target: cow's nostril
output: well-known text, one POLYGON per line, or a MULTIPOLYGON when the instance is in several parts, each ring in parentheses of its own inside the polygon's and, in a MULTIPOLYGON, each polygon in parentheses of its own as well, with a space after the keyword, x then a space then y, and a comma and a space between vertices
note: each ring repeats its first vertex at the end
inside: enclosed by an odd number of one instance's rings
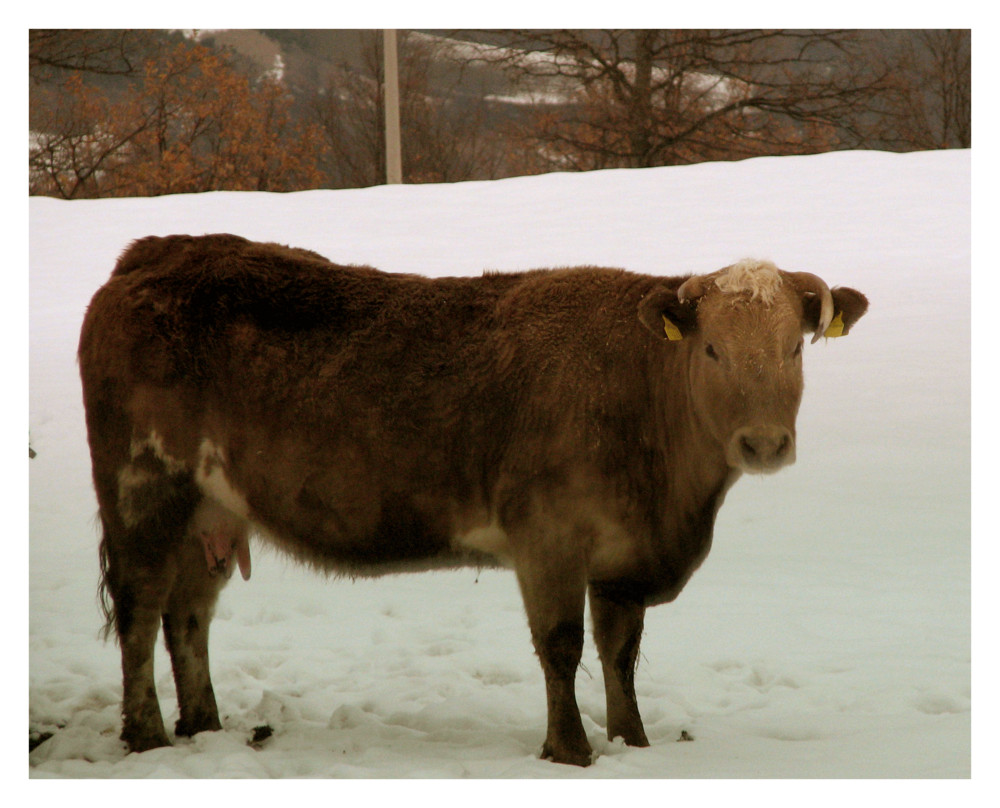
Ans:
POLYGON ((765 470, 776 469, 782 466, 794 456, 794 439, 788 430, 776 428, 762 428, 760 429, 748 429, 738 435, 733 446, 740 464, 747 470, 765 470))

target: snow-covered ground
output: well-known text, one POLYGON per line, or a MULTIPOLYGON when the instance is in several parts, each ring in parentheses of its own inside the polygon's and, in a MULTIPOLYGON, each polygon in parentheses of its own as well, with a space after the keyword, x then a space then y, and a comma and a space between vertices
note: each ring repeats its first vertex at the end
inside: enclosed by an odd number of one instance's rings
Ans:
MULTIPOLYGON (((549 175, 490 182, 277 194, 227 193, 100 201, 30 200, 30 439, 37 456, 30 463, 29 732, 53 734, 29 756, 30 777, 668 778, 966 778, 971 769, 970 440, 971 152, 899 154, 857 152, 656 169, 549 175), (309 247, 339 262, 434 275, 598 263, 658 274, 711 271, 749 254, 866 291, 872 308, 849 337, 806 346, 806 390, 798 424, 798 463, 774 477, 742 479, 721 510, 712 554, 675 603, 649 610, 636 688, 652 747, 634 750, 604 739, 605 711, 599 661, 589 638, 576 686, 586 728, 599 757, 588 770, 538 760, 545 729, 545 691, 512 573, 502 571, 433 573, 362 581, 323 579, 256 545, 252 580, 233 579, 221 597, 212 635, 213 673, 224 729, 139 755, 125 755, 118 738, 121 687, 118 649, 99 640, 97 534, 75 353, 83 310, 128 241, 147 234, 221 232, 309 247), (256 748, 247 744, 255 727, 267 724, 275 734, 256 748)), ((156 661, 159 691, 168 727, 178 718, 169 665, 161 642, 156 661)))

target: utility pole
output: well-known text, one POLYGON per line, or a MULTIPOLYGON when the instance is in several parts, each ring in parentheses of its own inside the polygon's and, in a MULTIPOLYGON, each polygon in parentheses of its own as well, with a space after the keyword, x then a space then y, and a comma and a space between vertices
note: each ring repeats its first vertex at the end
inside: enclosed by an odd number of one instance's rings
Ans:
POLYGON ((397 31, 393 29, 383 29, 384 42, 385 110, 386 155, 386 184, 402 184, 402 169, 400 127, 399 85, 397 43, 397 31))

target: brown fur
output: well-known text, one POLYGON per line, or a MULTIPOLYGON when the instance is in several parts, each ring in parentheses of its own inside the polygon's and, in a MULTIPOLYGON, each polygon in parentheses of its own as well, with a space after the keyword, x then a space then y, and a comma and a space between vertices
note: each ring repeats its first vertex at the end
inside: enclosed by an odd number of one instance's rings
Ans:
MULTIPOLYGON (((434 280, 333 264, 315 253, 220 235, 142 239, 131 246, 88 308, 78 349, 102 533, 101 558, 108 617, 122 645, 124 688, 122 737, 134 751, 168 744, 153 683, 152 650, 162 620, 174 670, 181 712, 177 735, 220 728, 208 667, 208 627, 215 600, 236 555, 249 573, 246 531, 253 530, 322 569, 353 575, 506 562, 516 570, 548 692, 549 724, 542 756, 584 766, 592 759, 572 690, 582 648, 584 603, 587 589, 608 693, 608 735, 646 746, 633 681, 645 607, 673 599, 708 552, 716 511, 741 470, 770 471, 794 458, 794 422, 801 393, 801 333, 816 329, 818 304, 785 273, 772 303, 731 283, 710 285, 699 300, 680 303, 675 290, 685 278, 659 278, 610 269, 581 268, 434 280), (668 316, 686 336, 679 343, 665 340, 662 316, 668 316)), ((864 313, 866 300, 854 290, 833 290, 847 329, 864 313)))

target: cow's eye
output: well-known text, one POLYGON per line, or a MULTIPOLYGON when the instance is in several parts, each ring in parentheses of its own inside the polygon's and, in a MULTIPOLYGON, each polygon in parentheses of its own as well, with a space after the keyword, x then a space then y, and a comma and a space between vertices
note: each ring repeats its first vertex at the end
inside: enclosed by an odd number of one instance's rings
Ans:
POLYGON ((707 356, 714 360, 718 361, 719 357, 712 344, 708 342, 705 347, 705 352, 707 356))

